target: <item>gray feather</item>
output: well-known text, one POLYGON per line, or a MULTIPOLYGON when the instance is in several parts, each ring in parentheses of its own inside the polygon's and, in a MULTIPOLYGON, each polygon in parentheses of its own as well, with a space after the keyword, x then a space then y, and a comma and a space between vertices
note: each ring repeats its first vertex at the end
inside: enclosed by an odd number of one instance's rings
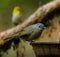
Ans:
POLYGON ((38 37, 42 32, 45 27, 45 25, 41 23, 36 23, 38 24, 34 24, 27 27, 22 31, 21 36, 23 39, 28 40, 32 40, 38 37))

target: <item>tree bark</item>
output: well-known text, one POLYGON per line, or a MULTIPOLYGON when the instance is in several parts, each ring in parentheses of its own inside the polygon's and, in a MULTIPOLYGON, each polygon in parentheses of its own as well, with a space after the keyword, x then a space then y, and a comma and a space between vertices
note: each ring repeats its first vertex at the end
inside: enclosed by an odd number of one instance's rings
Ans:
POLYGON ((21 31, 23 30, 25 27, 27 27, 28 25, 32 24, 38 20, 39 20, 40 23, 42 19, 50 12, 56 9, 56 8, 60 8, 60 0, 55 0, 42 6, 39 7, 35 12, 29 17, 22 24, 17 25, 16 27, 13 27, 14 28, 9 29, 0 33, 0 45, 3 45, 6 41, 9 41, 10 39, 15 38, 20 36, 21 31), (38 18, 40 18, 38 19, 38 18), (8 39, 9 39, 9 40, 8 39))

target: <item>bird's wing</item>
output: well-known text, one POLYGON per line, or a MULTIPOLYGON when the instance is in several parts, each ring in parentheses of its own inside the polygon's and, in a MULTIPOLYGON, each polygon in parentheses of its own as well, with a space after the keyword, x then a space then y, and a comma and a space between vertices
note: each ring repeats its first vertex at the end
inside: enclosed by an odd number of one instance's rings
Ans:
POLYGON ((25 36, 26 35, 27 36, 31 34, 31 33, 26 31, 22 31, 20 35, 21 36, 25 36))
POLYGON ((30 27, 30 26, 26 28, 21 32, 20 36, 21 35, 22 36, 26 35, 30 35, 31 34, 33 29, 31 28, 30 27))
POLYGON ((33 32, 29 38, 29 40, 31 40, 35 39, 39 37, 41 32, 39 31, 34 31, 34 34, 33 32))

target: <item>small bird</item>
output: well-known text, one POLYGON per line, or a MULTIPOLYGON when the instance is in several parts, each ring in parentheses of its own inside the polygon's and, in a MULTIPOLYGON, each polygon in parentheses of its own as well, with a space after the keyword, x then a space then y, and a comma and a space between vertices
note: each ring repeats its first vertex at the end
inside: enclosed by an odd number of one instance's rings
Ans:
POLYGON ((17 7, 14 7, 12 14, 12 22, 14 25, 18 25, 21 21, 21 17, 22 13, 21 12, 21 8, 19 6, 15 6, 17 7))
POLYGON ((36 24, 31 25, 27 27, 21 32, 20 37, 23 39, 28 40, 26 41, 34 40, 36 37, 37 39, 39 35, 40 37, 40 35, 45 28, 46 28, 44 24, 40 23, 36 23, 36 24))
MULTIPOLYGON (((20 35, 20 45, 18 45, 17 52, 17 56, 20 57, 26 57, 27 54, 25 53, 27 50, 27 46, 29 46, 29 44, 25 42, 27 41, 31 42, 37 38, 39 37, 42 32, 44 28, 46 28, 44 24, 40 23, 37 23, 32 25, 25 27, 27 28, 24 28, 20 35)), ((33 54, 32 56, 34 57, 33 54)), ((15 44, 15 46, 16 46, 16 45, 15 44)), ((30 53, 29 52, 29 54, 30 54, 30 53)))
MULTIPOLYGON (((22 22, 21 18, 22 14, 20 6, 16 6, 13 8, 12 15, 12 22, 15 26, 22 22)), ((12 39, 14 43, 14 50, 17 46, 17 45, 20 41, 19 37, 18 39, 12 39), (16 46, 16 47, 15 48, 15 46, 16 46)))

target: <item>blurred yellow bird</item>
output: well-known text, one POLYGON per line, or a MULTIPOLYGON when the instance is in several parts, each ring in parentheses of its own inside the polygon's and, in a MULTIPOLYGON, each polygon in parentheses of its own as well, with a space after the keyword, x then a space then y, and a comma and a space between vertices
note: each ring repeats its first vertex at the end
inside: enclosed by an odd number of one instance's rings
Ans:
POLYGON ((21 16, 21 8, 19 6, 15 6, 17 7, 14 7, 12 14, 12 20, 13 24, 17 25, 17 23, 18 25, 20 21, 21 23, 21 18, 20 20, 21 16))

